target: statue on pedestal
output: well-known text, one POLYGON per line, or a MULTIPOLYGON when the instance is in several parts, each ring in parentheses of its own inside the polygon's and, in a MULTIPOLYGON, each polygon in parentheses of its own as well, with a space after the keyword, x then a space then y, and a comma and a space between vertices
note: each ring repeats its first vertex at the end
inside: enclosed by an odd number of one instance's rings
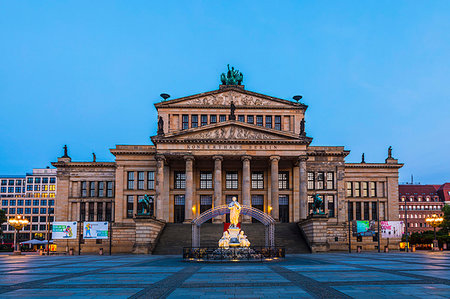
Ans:
POLYGON ((230 228, 232 225, 235 229, 236 228, 238 227, 239 219, 240 212, 242 208, 240 204, 237 201, 236 197, 233 197, 232 200, 228 206, 228 209, 230 209, 230 224, 231 222, 230 228))
POLYGON ((222 238, 219 241, 219 247, 222 248, 228 249, 229 248, 230 236, 228 232, 226 230, 223 234, 222 238))

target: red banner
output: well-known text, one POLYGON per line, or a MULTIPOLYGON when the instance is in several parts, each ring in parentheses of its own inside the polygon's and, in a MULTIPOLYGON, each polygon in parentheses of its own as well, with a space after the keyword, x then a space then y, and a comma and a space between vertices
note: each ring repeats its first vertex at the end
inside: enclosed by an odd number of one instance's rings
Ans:
MULTIPOLYGON (((227 231, 231 223, 224 223, 224 227, 223 232, 227 231)), ((241 228, 241 223, 238 223, 238 227, 241 228)))

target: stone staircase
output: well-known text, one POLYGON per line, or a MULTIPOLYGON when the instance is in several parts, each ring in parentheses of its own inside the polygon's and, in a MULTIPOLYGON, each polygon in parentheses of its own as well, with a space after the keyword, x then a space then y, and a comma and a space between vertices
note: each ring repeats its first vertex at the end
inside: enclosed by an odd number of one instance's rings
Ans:
MULTIPOLYGON (((190 224, 183 224, 167 223, 152 254, 163 255, 182 255, 182 247, 191 247, 191 241, 192 229, 190 224)), ((286 247, 286 254, 299 253, 309 253, 310 251, 299 230, 297 223, 279 223, 275 225, 275 246, 286 247)), ((218 243, 223 231, 223 224, 218 224, 204 223, 201 227, 201 247, 217 247, 218 243)), ((242 228, 253 246, 265 246, 264 225, 257 223, 242 223, 242 228)))

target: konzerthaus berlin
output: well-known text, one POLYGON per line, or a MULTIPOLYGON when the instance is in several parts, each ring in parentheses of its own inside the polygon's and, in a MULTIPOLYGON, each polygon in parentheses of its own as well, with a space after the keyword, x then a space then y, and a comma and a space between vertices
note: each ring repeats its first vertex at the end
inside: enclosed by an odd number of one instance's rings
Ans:
MULTIPOLYGON (((345 163, 345 157, 350 153, 341 146, 311 146, 312 138, 305 133, 305 113, 307 106, 298 101, 291 101, 248 91, 241 85, 221 85, 220 89, 181 98, 161 101, 155 104, 159 118, 157 135, 151 137, 152 145, 118 145, 110 151, 115 157, 115 162, 73 162, 67 153, 52 164, 57 168, 57 196, 54 221, 112 221, 112 252, 151 252, 155 248, 172 223, 186 223, 187 233, 179 236, 181 244, 191 238, 189 224, 196 217, 213 207, 226 204, 235 196, 242 205, 252 206, 269 214, 280 224, 276 226, 275 234, 281 234, 286 227, 281 223, 297 223, 301 233, 312 250, 346 250, 348 245, 347 220, 398 220, 398 170, 402 165, 389 154, 384 163, 345 163), (313 198, 317 193, 323 200, 326 217, 311 218, 313 198)), ((100 247, 108 249, 107 240, 81 240, 82 252, 97 251, 100 247)), ((352 238, 352 248, 374 249, 377 244, 372 237, 352 238)), ((69 247, 78 250, 78 240, 57 242, 59 251, 69 247)), ((212 219, 213 224, 227 222, 227 214, 212 219)), ((256 220, 242 215, 243 226, 256 220)), ((389 245, 397 249, 399 242, 391 239, 389 245)), ((218 229, 217 240, 221 237, 222 229, 218 229)), ((382 240, 382 247, 388 243, 382 240)), ((250 242, 253 237, 248 233, 250 242)))

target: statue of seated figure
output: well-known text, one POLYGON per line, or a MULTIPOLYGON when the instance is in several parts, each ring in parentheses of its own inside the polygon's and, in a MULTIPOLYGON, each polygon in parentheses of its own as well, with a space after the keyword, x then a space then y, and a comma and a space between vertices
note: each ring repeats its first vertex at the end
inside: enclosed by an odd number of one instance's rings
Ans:
POLYGON ((230 236, 228 232, 226 230, 223 234, 222 238, 218 241, 220 242, 218 243, 220 248, 223 248, 228 249, 229 247, 230 236))
POLYGON ((241 248, 242 247, 250 247, 250 242, 248 240, 246 235, 244 235, 244 231, 241 230, 239 236, 239 240, 241 248))

